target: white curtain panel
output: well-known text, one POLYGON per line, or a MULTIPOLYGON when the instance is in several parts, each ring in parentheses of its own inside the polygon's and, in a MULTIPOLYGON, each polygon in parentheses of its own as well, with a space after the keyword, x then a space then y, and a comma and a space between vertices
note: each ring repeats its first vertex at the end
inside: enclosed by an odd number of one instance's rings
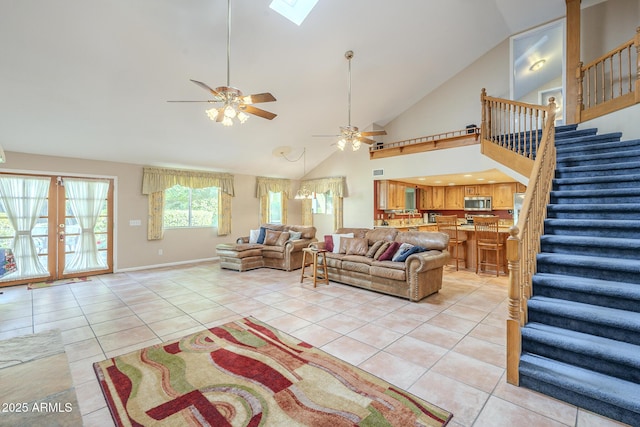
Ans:
POLYGON ((34 239, 30 236, 47 197, 50 182, 50 178, 28 177, 4 175, 0 177, 0 194, 9 220, 15 231, 13 250, 18 271, 3 277, 3 280, 15 280, 24 278, 49 276, 48 269, 39 262, 34 239))
POLYGON ((64 274, 77 273, 87 271, 106 269, 107 265, 99 256, 95 238, 94 229, 106 199, 109 187, 109 180, 85 180, 73 178, 64 178, 64 186, 68 204, 81 230, 75 253, 65 263, 64 274))

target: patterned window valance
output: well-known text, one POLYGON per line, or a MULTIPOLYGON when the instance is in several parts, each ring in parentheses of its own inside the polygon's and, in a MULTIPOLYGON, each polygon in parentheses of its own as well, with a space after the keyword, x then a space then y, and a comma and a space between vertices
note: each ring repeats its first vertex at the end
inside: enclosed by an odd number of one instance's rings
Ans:
POLYGON ((328 178, 323 178, 307 180, 303 180, 300 184, 312 192, 317 193, 324 193, 328 191, 332 192, 333 196, 338 197, 347 197, 346 184, 346 177, 330 177, 328 178))
POLYGON ((282 192, 285 198, 291 198, 291 179, 285 179, 262 177, 256 177, 256 197, 259 198, 263 196, 268 196, 269 191, 274 192, 282 192))
POLYGON ((144 167, 143 174, 142 194, 150 194, 156 192, 163 191, 176 185, 180 185, 192 188, 197 188, 218 187, 223 192, 234 197, 234 176, 227 173, 221 173, 201 171, 171 169, 165 168, 144 167))

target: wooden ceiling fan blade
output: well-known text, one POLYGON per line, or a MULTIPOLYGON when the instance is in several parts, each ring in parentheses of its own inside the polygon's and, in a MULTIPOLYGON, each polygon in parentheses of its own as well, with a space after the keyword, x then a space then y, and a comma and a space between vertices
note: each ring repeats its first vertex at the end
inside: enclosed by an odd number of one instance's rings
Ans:
POLYGON ((365 136, 372 136, 387 135, 386 131, 382 130, 380 131, 376 131, 360 132, 360 135, 365 136))
POLYGON ((191 81, 199 86, 204 89, 208 91, 218 98, 222 98, 221 94, 210 87, 206 84, 202 82, 197 81, 192 79, 189 80, 191 81))
POLYGON ((179 103, 213 103, 218 102, 220 101, 210 100, 203 100, 199 101, 195 100, 169 100, 166 102, 179 103))
POLYGON ((276 101, 276 98, 270 93, 260 93, 258 94, 253 94, 242 97, 242 102, 247 105, 252 104, 258 103, 271 102, 276 101))
POLYGON ((271 120, 277 116, 277 114, 249 105, 244 104, 239 106, 240 110, 245 112, 251 114, 270 120, 271 120))
POLYGON ((356 139, 360 140, 359 141, 364 143, 371 144, 375 143, 376 141, 373 140, 368 138, 360 137, 356 139))

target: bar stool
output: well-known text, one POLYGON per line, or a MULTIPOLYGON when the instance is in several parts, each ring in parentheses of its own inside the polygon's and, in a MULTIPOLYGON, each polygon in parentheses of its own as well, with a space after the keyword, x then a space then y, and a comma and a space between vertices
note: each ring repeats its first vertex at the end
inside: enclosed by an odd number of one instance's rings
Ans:
POLYGON ((326 262, 326 254, 327 250, 323 249, 309 248, 303 248, 302 269, 300 283, 302 283, 305 278, 312 278, 314 289, 318 281, 323 282, 327 285, 329 285, 329 281, 326 262), (312 266, 312 275, 305 275, 306 267, 310 265, 312 266), (310 259, 306 259, 308 255, 310 259))
POLYGON ((466 233, 459 230, 458 227, 458 218, 454 214, 449 216, 436 216, 436 220, 438 231, 449 235, 449 249, 455 259, 456 271, 459 271, 459 262, 462 261, 466 268, 465 248, 467 237, 466 233), (462 254, 460 254, 461 245, 463 250, 462 254))
POLYGON ((501 255, 505 245, 500 241, 498 228, 499 220, 498 216, 484 217, 474 216, 474 223, 476 242, 476 275, 482 266, 494 266, 496 270, 496 276, 499 276, 502 257, 501 255), (482 255, 488 251, 494 251, 496 254, 496 263, 489 262, 485 256, 484 261, 482 255))

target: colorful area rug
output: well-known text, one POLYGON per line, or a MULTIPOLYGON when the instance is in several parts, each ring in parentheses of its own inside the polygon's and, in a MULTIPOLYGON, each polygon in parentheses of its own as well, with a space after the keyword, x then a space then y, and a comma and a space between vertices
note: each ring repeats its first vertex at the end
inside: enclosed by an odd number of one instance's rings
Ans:
POLYGON ((445 426, 451 418, 452 414, 318 349, 253 318, 248 317, 166 343, 156 345, 93 364, 116 426, 142 425, 167 426, 307 426, 445 426))
POLYGON ((92 280, 87 277, 79 277, 75 278, 62 279, 53 281, 47 281, 32 283, 27 284, 27 289, 38 289, 52 286, 82 282, 87 282, 92 280))

